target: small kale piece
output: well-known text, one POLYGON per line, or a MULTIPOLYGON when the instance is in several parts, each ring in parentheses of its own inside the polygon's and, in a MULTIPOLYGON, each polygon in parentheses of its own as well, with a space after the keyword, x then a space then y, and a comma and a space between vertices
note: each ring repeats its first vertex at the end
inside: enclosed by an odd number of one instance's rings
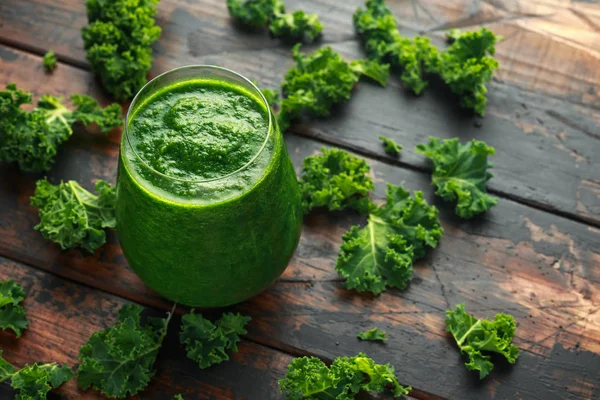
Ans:
POLYGON ((116 190, 108 183, 102 180, 97 181, 95 187, 98 195, 92 194, 75 181, 62 182, 58 185, 53 185, 45 179, 36 182, 36 190, 31 199, 31 205, 39 208, 40 222, 34 228, 40 231, 44 237, 59 244, 63 250, 76 247, 81 247, 92 253, 106 242, 105 228, 114 228, 116 224, 115 212, 116 202, 116 190))
POLYGON ((32 104, 32 94, 17 89, 15 84, 8 84, 5 91, 0 91, 0 161, 18 163, 21 170, 26 171, 40 172, 49 170, 53 163, 59 145, 66 141, 73 133, 72 127, 78 120, 85 125, 96 123, 102 132, 108 132, 117 127, 122 125, 121 108, 118 104, 114 104, 102 109, 95 100, 88 96, 82 95, 71 95, 71 100, 75 106, 74 110, 67 108, 62 102, 62 98, 46 95, 41 97, 36 108, 29 112, 20 107, 25 104, 32 104))
POLYGON ((452 36, 453 42, 447 50, 441 54, 439 61, 439 73, 443 80, 449 85, 450 89, 460 97, 461 106, 472 110, 478 114, 484 115, 487 101, 486 95, 487 91, 486 85, 492 78, 494 70, 498 69, 498 63, 493 57, 495 50, 495 44, 502 38, 486 28, 482 28, 478 31, 466 32, 452 36))
POLYGON ((173 400, 184 400, 183 396, 180 394, 178 394, 174 396, 173 400))
POLYGON ((5 281, 0 281, 0 329, 4 330, 11 329, 18 339, 21 335, 23 330, 27 329, 28 325, 28 322, 25 311, 21 304, 25 297, 25 292, 23 288, 12 280, 5 281))
POLYGON ((351 208, 361 213, 367 213, 371 207, 371 203, 368 197, 369 192, 375 187, 369 174, 370 168, 364 159, 359 158, 343 150, 334 148, 330 149, 322 148, 322 155, 317 155, 306 157, 303 164, 302 176, 300 182, 303 208, 305 213, 310 212, 313 208, 326 207, 331 211, 351 208))
POLYGON ((488 160, 488 156, 496 154, 494 148, 480 141, 473 140, 462 146, 458 138, 443 140, 430 137, 429 143, 416 145, 416 152, 420 153, 431 159, 433 163, 432 183, 437 187, 436 194, 441 196, 446 201, 458 200, 455 211, 461 218, 469 218, 488 210, 497 203, 497 199, 488 195, 486 189, 486 182, 494 176, 487 169, 494 167, 488 160))
POLYGON ((443 232, 437 216, 438 212, 436 207, 428 205, 420 191, 415 192, 414 199, 404 188, 388 184, 386 204, 371 211, 366 227, 353 226, 344 236, 336 266, 336 270, 346 279, 345 284, 346 289, 354 289, 360 292, 368 291, 378 296, 387 286, 405 290, 412 277, 412 262, 425 255, 426 247, 436 247, 443 232))
POLYGON ((279 115, 279 122, 282 132, 286 130, 292 120, 298 117, 304 112, 317 116, 328 116, 333 105, 349 99, 353 88, 360 78, 363 75, 375 80, 383 86, 387 83, 388 66, 383 66, 373 62, 367 62, 363 60, 348 62, 330 47, 323 47, 308 55, 299 52, 300 44, 293 47, 293 55, 296 65, 287 72, 281 86, 284 97, 279 115))
POLYGON ((46 400, 48 392, 59 387, 65 382, 71 379, 74 375, 71 369, 65 364, 61 366, 56 363, 50 363, 44 364, 40 363, 36 363, 32 365, 25 365, 22 369, 18 370, 12 365, 2 358, 2 350, 0 350, 0 381, 11 379, 11 385, 13 389, 17 390, 16 400, 46 400))
POLYGON ((219 321, 214 324, 199 314, 194 314, 194 309, 188 314, 183 316, 182 321, 182 328, 180 334, 180 342, 185 345, 188 358, 196 362, 202 370, 203 369, 218 364, 229 359, 228 351, 237 352, 237 344, 240 340, 240 336, 247 333, 245 326, 252 318, 240 314, 224 313, 219 321))
POLYGON ((483 319, 478 319, 467 313, 464 308, 465 304, 458 304, 455 310, 446 310, 446 331, 452 334, 461 352, 469 357, 469 362, 465 364, 468 370, 479 371, 479 376, 481 380, 490 373, 494 366, 489 355, 483 354, 481 352, 492 352, 502 354, 510 364, 514 364, 519 354, 519 350, 512 342, 516 329, 515 319, 510 315, 501 313, 496 315, 493 320, 483 319))
POLYGON ((387 332, 376 327, 366 331, 358 333, 357 336, 360 340, 367 341, 387 341, 387 332))
POLYGON ((365 9, 358 8, 353 17, 354 27, 363 39, 368 57, 381 63, 388 63, 402 70, 401 79, 405 86, 410 89, 416 94, 420 94, 427 86, 426 73, 436 72, 438 63, 438 50, 430 42, 428 38, 418 36, 411 40, 399 34, 395 18, 383 0, 367 0, 365 9))
POLYGON ((45 54, 43 58, 43 65, 45 69, 49 72, 53 71, 56 67, 57 62, 57 58, 54 52, 55 51, 50 50, 45 53, 45 54))
POLYGON ((395 375, 394 368, 388 364, 377 364, 362 352, 353 357, 337 357, 330 367, 316 357, 303 357, 294 359, 290 364, 285 378, 279 381, 279 386, 282 393, 286 393, 286 400, 317 399, 326 399, 349 400, 355 399, 357 394, 362 391, 370 393, 382 393, 388 390, 395 398, 403 396, 409 393, 411 388, 400 385, 395 375))
POLYGON ((383 143, 385 152, 391 155, 395 156, 400 154, 403 148, 403 146, 397 143, 392 139, 388 138, 384 136, 379 136, 379 138, 383 143))
POLYGON ((323 27, 316 14, 307 14, 302 10, 298 10, 291 13, 287 13, 283 1, 279 0, 227 0, 227 5, 230 15, 246 25, 254 27, 268 27, 271 33, 275 37, 280 37, 302 41, 305 37, 308 41, 312 41, 322 33, 323 27))
POLYGON ((99 77, 106 91, 118 100, 131 99, 146 82, 146 76, 151 67, 152 59, 152 51, 151 46, 159 37, 161 33, 161 28, 155 25, 156 6, 160 0, 86 0, 86 6, 89 24, 81 30, 87 58, 91 65, 93 70, 99 77))
POLYGON ((292 13, 282 14, 273 20, 269 27, 271 34, 275 37, 279 37, 292 38, 300 41, 306 37, 309 42, 311 42, 319 36, 323 30, 323 26, 319 20, 317 14, 307 14, 302 10, 297 10, 292 13))
POLYGON ((153 368, 154 363, 165 336, 172 313, 168 314, 166 318, 148 318, 148 323, 142 327, 141 318, 142 307, 134 304, 126 304, 120 310, 115 324, 111 327, 95 332, 81 348, 78 357, 81 362, 78 371, 78 384, 84 391, 91 387, 112 398, 122 398, 133 396, 146 387, 155 372, 153 368))
POLYGON ((459 29, 458 29, 455 28, 451 29, 445 34, 446 40, 449 44, 451 44, 459 38, 462 34, 461 30, 459 29))

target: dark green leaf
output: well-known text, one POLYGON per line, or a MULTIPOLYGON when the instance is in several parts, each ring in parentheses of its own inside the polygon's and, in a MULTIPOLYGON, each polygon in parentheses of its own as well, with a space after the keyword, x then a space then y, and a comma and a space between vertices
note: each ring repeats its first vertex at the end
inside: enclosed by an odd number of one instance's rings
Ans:
POLYGON ((31 199, 31 205, 39 208, 40 223, 34 227, 41 232, 44 237, 57 243, 64 249, 81 247, 92 253, 106 242, 105 228, 114 228, 116 224, 115 214, 116 200, 116 191, 106 181, 98 180, 96 184, 97 195, 92 194, 74 181, 62 182, 58 185, 53 185, 44 179, 36 182, 36 190, 31 199))
POLYGON ((400 154, 403 148, 403 146, 397 143, 392 139, 388 138, 384 136, 379 136, 379 138, 383 143, 385 152, 391 155, 395 156, 400 154))
POLYGON ((28 322, 24 308, 19 304, 25 299, 25 293, 22 287, 14 282, 13 280, 9 280, 0 282, 0 329, 4 330, 11 329, 15 334, 18 339, 24 330, 28 327, 28 322))
POLYGON ((483 319, 477 319, 465 311, 464 304, 458 304, 455 310, 446 311, 446 330, 452 334, 461 352, 470 359, 465 365, 470 371, 479 371, 480 380, 488 375, 494 366, 487 352, 499 353, 504 356, 509 363, 514 364, 519 354, 519 350, 512 342, 516 328, 516 324, 512 316, 505 314, 497 314, 493 320, 483 319))
POLYGON ((367 213, 372 204, 367 196, 374 187, 373 181, 369 175, 370 167, 364 160, 340 149, 328 149, 322 148, 322 155, 318 155, 306 157, 304 161, 302 176, 300 181, 303 207, 305 214, 314 208, 326 207, 330 210, 341 210, 347 208, 352 208, 362 213, 367 213))
POLYGON ((123 306, 115 324, 111 327, 94 333, 85 345, 81 347, 78 357, 81 363, 78 369, 78 385, 85 390, 90 387, 101 392, 109 397, 123 398, 134 395, 145 388, 155 372, 153 368, 156 357, 166 334, 171 315, 164 319, 150 319, 147 325, 141 325, 141 317, 142 307, 132 304, 123 306))
POLYGON ((45 54, 43 58, 43 65, 46 70, 50 72, 54 70, 56 67, 57 62, 57 58, 54 52, 55 51, 50 50, 45 53, 45 54))
POLYGON ((430 158, 433 163, 432 183, 437 187, 436 194, 440 195, 446 201, 458 200, 455 211, 461 218, 469 218, 486 211, 497 204, 497 200, 487 194, 486 183, 493 175, 487 170, 493 167, 487 156, 495 154, 495 149, 481 141, 473 140, 464 145, 460 144, 458 138, 450 139, 442 141, 436 138, 430 138, 429 143, 416 145, 416 151, 430 158))
POLYGON ((240 340, 240 336, 247 333, 245 326, 252 318, 238 314, 224 313, 219 321, 214 324, 199 314, 195 314, 193 309, 190 314, 183 316, 182 321, 182 328, 180 334, 180 341, 186 348, 188 358, 194 360, 203 369, 220 363, 229 359, 228 351, 237 352, 237 344, 240 340))

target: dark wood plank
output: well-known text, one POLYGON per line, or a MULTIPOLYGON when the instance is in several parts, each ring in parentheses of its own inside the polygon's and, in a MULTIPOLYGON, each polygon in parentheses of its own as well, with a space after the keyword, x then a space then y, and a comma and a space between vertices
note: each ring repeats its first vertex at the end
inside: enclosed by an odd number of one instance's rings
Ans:
MULTIPOLYGON (((6 359, 17 366, 38 361, 66 363, 76 367, 79 349, 93 332, 108 326, 114 321, 117 311, 127 301, 94 289, 76 284, 42 271, 0 257, 0 280, 13 279, 25 287, 27 295, 24 305, 31 325, 18 340, 10 333, 0 332, 0 342, 6 359)), ((157 373, 143 394, 134 398, 165 400, 180 392, 186 399, 280 399, 276 381, 284 376, 287 365, 292 359, 289 355, 243 340, 239 347, 240 352, 233 355, 231 361, 209 369, 201 370, 190 360, 186 358, 184 349, 180 347, 178 340, 180 321, 176 315, 171 322, 168 335, 159 354, 156 364, 157 373)), ((75 380, 71 380, 56 391, 68 399, 104 399, 99 393, 92 391, 83 392, 77 386, 75 380)), ((163 317, 163 311, 148 310, 147 315, 163 317)), ((3 385, 7 398, 10 391, 3 385)))
MULTIPOLYGON (((493 159, 495 176, 488 184, 492 192, 595 225, 600 227, 600 177, 594 165, 600 164, 600 134, 597 127, 600 122, 600 113, 562 101, 522 91, 497 83, 492 84, 487 117, 481 119, 468 115, 457 108, 455 99, 443 86, 435 86, 424 96, 416 98, 398 88, 396 82, 386 89, 362 82, 355 91, 351 101, 337 108, 331 117, 312 121, 292 127, 292 131, 349 148, 374 157, 384 157, 378 137, 382 134, 393 138, 406 147, 399 164, 422 170, 430 169, 427 159, 413 152, 415 144, 426 142, 428 136, 447 137, 459 137, 463 141, 475 138, 485 141, 496 148, 497 154, 493 159)), ((54 74, 47 76, 42 69, 40 58, 0 45, 0 65, 4 72, 0 77, 0 85, 15 81, 22 87, 39 95, 46 93, 60 94, 88 92, 107 102, 97 84, 84 71, 61 64, 54 74)), ((287 51, 261 50, 199 57, 201 62, 228 67, 259 81, 264 86, 275 87, 291 64, 287 51), (259 59, 261 63, 248 63, 248 57, 259 59)), ((333 46, 350 58, 359 58, 361 54, 360 46, 354 42, 345 42, 333 46)), ((173 59, 170 68, 186 63, 173 59)), ((112 135, 111 140, 118 141, 118 135, 112 135)), ((399 162, 389 157, 390 162, 399 162)))

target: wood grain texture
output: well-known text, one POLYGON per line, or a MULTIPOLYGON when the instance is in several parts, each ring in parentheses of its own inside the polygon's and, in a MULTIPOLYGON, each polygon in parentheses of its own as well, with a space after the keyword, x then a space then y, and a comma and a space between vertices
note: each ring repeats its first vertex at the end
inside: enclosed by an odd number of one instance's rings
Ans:
MULTIPOLYGON (((42 271, 0 257, 0 280, 12 279, 24 286, 27 294, 24 305, 31 325, 18 340, 10 332, 0 332, 0 344, 4 352, 3 357, 18 367, 35 362, 54 362, 65 363, 74 368, 78 363, 77 356, 80 348, 95 331, 106 328, 114 322, 117 312, 127 301, 94 289, 76 284, 42 271)), ((176 315, 170 323, 169 331, 155 364, 157 372, 147 389, 134 399, 150 399, 163 400, 171 398, 179 392, 187 399, 219 400, 224 399, 280 399, 276 380, 283 377, 291 357, 280 352, 243 340, 240 344, 239 353, 231 355, 233 360, 206 370, 200 370, 195 363, 185 357, 185 350, 179 345, 178 336, 180 320, 176 315)), ((79 390, 74 379, 66 383, 57 391, 66 399, 105 399, 99 393, 91 390, 86 392, 79 390)), ((143 314, 164 318, 164 311, 146 310, 143 314)), ((5 395, 9 398, 10 391, 2 384, 5 395)))
MULTIPOLYGON (((414 152, 414 145, 427 141, 427 136, 446 137, 458 137, 463 141, 476 138, 496 147, 497 155, 493 157, 495 178, 489 182, 490 189, 495 193, 600 226, 600 172, 592 166, 600 164, 600 136, 597 127, 600 122, 600 113, 563 101, 521 91, 499 83, 492 84, 487 114, 482 120, 458 109, 456 97, 438 82, 434 82, 424 96, 416 97, 402 90, 394 79, 389 87, 384 89, 364 82, 355 90, 352 100, 335 108, 331 117, 293 126, 292 131, 379 158, 380 144, 377 137, 383 134, 406 146, 400 164, 421 170, 430 169, 427 159, 414 152)), ((0 45, 0 66, 5 73, 0 76, 0 85, 15 81, 22 87, 37 94, 90 92, 106 103, 106 96, 102 96, 97 84, 86 72, 63 64, 47 80, 38 57, 0 45)), ((292 63, 287 50, 246 51, 197 57, 197 62, 226 66, 256 80, 264 87, 276 87, 292 63), (257 59, 258 63, 248 63, 248 59, 257 59)), ((335 44, 334 48, 350 59, 360 58, 362 54, 359 44, 353 41, 335 44)), ((167 69, 187 63, 180 58, 172 58, 167 69)))

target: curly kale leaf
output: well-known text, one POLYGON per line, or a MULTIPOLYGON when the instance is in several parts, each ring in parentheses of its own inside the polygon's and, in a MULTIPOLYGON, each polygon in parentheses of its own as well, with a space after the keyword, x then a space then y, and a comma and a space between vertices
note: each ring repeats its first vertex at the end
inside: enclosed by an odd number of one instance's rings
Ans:
POLYGON ((238 19, 243 24, 254 27, 268 27, 273 36, 302 41, 306 38, 308 41, 312 41, 319 36, 323 29, 323 27, 316 14, 307 14, 302 10, 298 10, 291 13, 287 13, 283 1, 279 0, 227 0, 227 6, 231 16, 238 19))
POLYGON ((44 237, 57 243, 64 249, 80 247, 92 253, 106 242, 105 228, 114 228, 116 224, 115 214, 116 200, 116 190, 107 182, 98 180, 95 186, 98 195, 92 194, 75 181, 62 182, 58 185, 53 185, 45 179, 36 182, 36 190, 31 199, 31 205, 39 208, 40 222, 34 228, 40 231, 44 237))
POLYGON ((180 394, 178 394, 174 396, 173 400, 184 400, 183 396, 180 394))
POLYGON ((2 358, 2 350, 0 350, 0 381, 11 379, 11 385, 13 389, 17 390, 16 400, 45 400, 50 391, 57 388, 65 382, 71 379, 74 375, 71 369, 65 364, 61 366, 56 363, 36 363, 32 365, 27 365, 19 370, 2 358))
POLYGON ((379 138, 382 142, 384 146, 384 151, 389 154, 392 155, 396 156, 400 154, 403 148, 403 146, 397 143, 392 139, 388 138, 384 136, 379 136, 379 138))
POLYGON ((417 191, 414 198, 403 187, 388 185, 386 204, 371 211, 367 225, 362 229, 357 226, 352 227, 343 237, 343 241, 335 269, 346 279, 345 285, 346 289, 354 289, 360 292, 369 291, 377 296, 388 286, 404 290, 412 278, 412 267, 413 261, 425 255, 426 246, 436 247, 443 232, 437 216, 438 212, 436 207, 428 205, 421 192, 417 191))
POLYGON ((483 319, 478 319, 467 313, 464 308, 464 304, 458 304, 455 310, 446 310, 446 331, 452 334, 461 352, 469 357, 469 362, 465 363, 468 370, 479 371, 479 376, 481 380, 490 373, 494 366, 489 355, 484 354, 481 352, 492 352, 502 354, 510 364, 514 364, 519 354, 519 350, 512 342, 516 329, 516 323, 512 316, 500 313, 495 316, 493 320, 483 319))
POLYGON ((202 369, 218 364, 229 359, 228 351, 238 352, 237 344, 240 340, 240 336, 247 333, 245 326, 252 318, 240 314, 224 313, 219 321, 214 324, 199 314, 195 314, 193 309, 190 314, 183 316, 182 321, 182 328, 180 334, 180 342, 185 345, 188 357, 198 363, 199 367, 202 369))
POLYGON ((279 117, 280 126, 283 132, 289 125, 290 121, 299 116, 304 112, 318 116, 328 116, 333 105, 349 99, 353 88, 362 75, 375 79, 381 84, 385 85, 387 74, 387 66, 383 66, 373 63, 355 62, 349 63, 330 47, 321 48, 308 55, 299 52, 300 44, 293 47, 293 57, 296 62, 296 66, 292 67, 287 73, 281 85, 284 98, 282 102, 279 117))
POLYGON ((393 66, 402 70, 401 79, 404 84, 416 94, 420 94, 428 85, 426 73, 434 72, 437 68, 438 62, 438 50, 430 42, 428 38, 418 36, 411 40, 399 34, 395 18, 383 0, 367 0, 365 9, 360 8, 356 10, 353 19, 356 31, 361 35, 364 41, 368 57, 379 62, 389 63, 393 66))
POLYGON ((117 100, 131 99, 146 82, 146 76, 151 67, 152 57, 151 45, 158 39, 161 33, 161 28, 155 25, 156 4, 160 0, 86 0, 86 6, 89 24, 81 30, 87 58, 91 65, 93 70, 99 77, 105 89, 117 100))
POLYGON ((360 340, 367 341, 387 341, 387 332, 376 327, 366 331, 358 333, 357 336, 360 340))
POLYGON ((388 390, 395 398, 408 394, 412 388, 400 385, 395 375, 393 367, 388 364, 377 364, 362 352, 353 357, 336 357, 330 368, 317 357, 303 357, 294 359, 290 364, 285 378, 279 381, 279 386, 282 393, 286 393, 286 400, 319 399, 353 400, 360 391, 372 393, 382 393, 388 390))
POLYGON ((495 50, 495 45, 501 38, 485 27, 478 31, 466 32, 452 36, 453 42, 447 50, 440 55, 439 64, 439 74, 453 92, 459 95, 462 106, 472 110, 478 114, 484 115, 487 101, 486 95, 487 91, 486 85, 492 78, 494 70, 498 69, 498 63, 493 57, 495 50))
POLYGON ((290 38, 298 40, 303 40, 305 37, 310 42, 319 36, 323 30, 323 26, 319 20, 317 14, 307 14, 302 10, 297 10, 292 13, 281 14, 276 16, 276 17, 269 26, 269 30, 274 37, 281 37, 290 38))
POLYGON ((27 329, 28 325, 28 322, 25 311, 21 304, 25 297, 25 292, 23 288, 12 280, 8 280, 0 282, 0 329, 5 330, 9 329, 13 331, 18 339, 21 335, 23 330, 27 329))
POLYGON ((481 141, 473 140, 462 146, 457 138, 442 141, 436 138, 430 138, 429 143, 416 145, 416 151, 430 158, 433 163, 432 183, 437 187, 436 194, 440 195, 446 201, 458 200, 455 211, 461 218, 469 218, 486 211, 497 204, 497 199, 488 195, 486 189, 486 182, 494 176, 487 169, 494 167, 488 160, 488 156, 495 154, 495 149, 481 141))
POLYGON ((70 98, 76 107, 73 111, 62 104, 62 98, 46 95, 41 97, 36 108, 29 112, 20 107, 24 104, 32 104, 32 94, 17 89, 15 84, 8 84, 5 91, 0 91, 0 161, 9 162, 17 162, 23 171, 41 172, 49 170, 54 161, 59 145, 66 141, 73 133, 72 127, 78 120, 87 125, 96 123, 103 132, 108 132, 122 124, 121 110, 119 104, 114 104, 102 109, 94 99, 84 95, 74 95, 70 98))
POLYGON ((314 208, 325 207, 332 211, 350 208, 362 213, 368 212, 371 207, 371 203, 368 197, 369 192, 375 187, 369 174, 370 168, 366 161, 342 150, 334 148, 330 149, 322 148, 322 155, 307 156, 304 161, 302 175, 300 182, 303 208, 306 214, 314 208))
POLYGON ((147 324, 142 327, 141 318, 142 307, 134 304, 123 305, 114 326, 95 332, 85 345, 81 347, 78 357, 81 363, 78 369, 78 384, 84 391, 90 387, 109 397, 123 398, 135 395, 146 386, 155 372, 153 368, 156 357, 166 335, 169 322, 172 314, 170 312, 165 319, 157 318, 149 318, 147 324))
POLYGON ((57 58, 54 52, 55 51, 50 50, 45 53, 45 54, 43 58, 43 65, 45 69, 49 72, 53 71, 56 67, 57 62, 57 58))

